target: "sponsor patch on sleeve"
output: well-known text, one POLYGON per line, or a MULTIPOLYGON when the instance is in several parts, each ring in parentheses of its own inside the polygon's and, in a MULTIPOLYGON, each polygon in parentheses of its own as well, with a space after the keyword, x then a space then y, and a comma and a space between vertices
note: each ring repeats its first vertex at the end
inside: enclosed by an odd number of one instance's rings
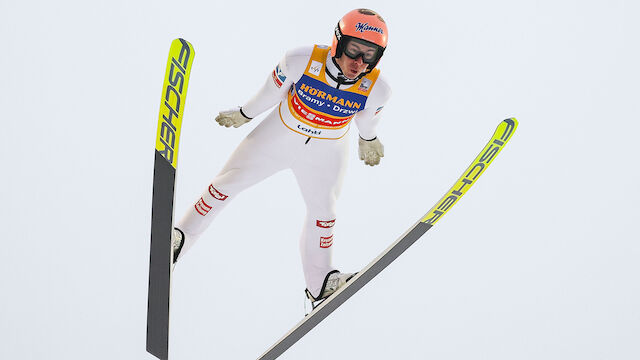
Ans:
POLYGON ((320 237, 320 247, 323 248, 328 248, 332 246, 333 242, 333 235, 328 236, 330 237, 320 237))
POLYGON ((280 66, 280 64, 278 64, 272 73, 272 77, 275 84, 279 89, 283 84, 286 79, 286 77, 283 72, 280 66))
POLYGON ((208 212, 212 209, 212 206, 208 205, 204 200, 202 196, 194 206, 196 211, 202 216, 206 216, 208 212))
POLYGON ((226 200, 228 197, 228 196, 220 192, 211 184, 208 189, 209 192, 211 196, 215 199, 222 201, 226 200))
POLYGON ((375 112, 375 116, 376 115, 380 112, 381 112, 384 107, 385 106, 380 106, 382 107, 377 108, 375 112))
POLYGON ((316 220, 316 226, 318 227, 325 228, 329 228, 333 227, 335 223, 335 219, 331 220, 326 220, 328 221, 322 220, 316 220))

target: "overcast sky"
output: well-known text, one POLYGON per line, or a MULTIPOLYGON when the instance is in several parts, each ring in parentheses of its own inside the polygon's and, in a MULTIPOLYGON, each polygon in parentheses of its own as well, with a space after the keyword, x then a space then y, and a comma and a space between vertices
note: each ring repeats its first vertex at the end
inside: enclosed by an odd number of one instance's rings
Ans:
MULTIPOLYGON (((244 103, 257 91, 286 50, 316 43, 329 44, 335 23, 345 12, 363 5, 381 12, 389 27, 389 45, 380 66, 394 91, 377 132, 386 149, 381 166, 367 167, 357 159, 357 131, 350 131, 350 162, 338 208, 334 254, 335 266, 344 271, 359 271, 428 211, 480 151, 502 119, 515 116, 521 124, 512 139, 481 179, 449 213, 405 254, 283 355, 280 359, 548 359, 640 359, 640 248, 637 231, 640 171, 638 165, 640 54, 638 47, 640 4, 636 1, 498 1, 322 1, 229 2, 211 1, 0 1, 0 38, 2 42, 0 100, 2 120, 0 203, 2 258, 0 265, 0 359, 153 359, 145 350, 148 267, 154 145, 162 83, 170 42, 179 36, 191 42, 196 50, 186 104, 179 158, 176 216, 181 216, 220 169, 240 141, 262 120, 261 116, 239 129, 220 128, 213 120, 218 111, 244 103)), ((304 316, 304 282, 297 248, 305 208, 292 172, 284 171, 245 191, 227 207, 174 271, 170 352, 172 359, 256 359, 304 316)))

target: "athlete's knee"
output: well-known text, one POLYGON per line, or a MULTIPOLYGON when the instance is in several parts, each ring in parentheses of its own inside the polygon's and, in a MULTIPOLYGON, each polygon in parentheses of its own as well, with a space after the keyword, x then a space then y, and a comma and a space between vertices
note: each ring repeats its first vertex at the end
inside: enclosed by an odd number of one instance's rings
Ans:
POLYGON ((202 216, 207 216, 212 209, 220 207, 225 205, 231 199, 225 189, 224 192, 220 190, 218 186, 215 186, 211 183, 199 199, 195 203, 193 207, 196 213, 202 216))
POLYGON ((224 170, 213 179, 212 183, 218 190, 229 194, 236 195, 264 179, 267 175, 257 172, 253 172, 243 168, 231 168, 233 169, 224 170))
POLYGON ((315 198, 306 200, 307 212, 311 214, 317 214, 321 215, 328 214, 335 214, 336 210, 336 199, 331 196, 324 196, 320 197, 316 196, 315 198))

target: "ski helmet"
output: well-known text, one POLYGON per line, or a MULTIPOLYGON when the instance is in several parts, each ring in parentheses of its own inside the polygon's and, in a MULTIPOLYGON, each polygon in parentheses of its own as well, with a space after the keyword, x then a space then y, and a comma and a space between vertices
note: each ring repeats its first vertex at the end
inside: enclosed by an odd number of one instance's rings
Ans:
MULTIPOLYGON (((388 30, 385 22, 381 16, 373 10, 365 9, 356 9, 349 12, 341 18, 335 28, 331 50, 332 57, 339 58, 344 52, 346 45, 352 40, 375 48, 376 52, 374 57, 366 60, 363 55, 363 61, 369 64, 368 69, 370 72, 376 66, 382 56, 387 44, 388 30)), ((346 55, 353 58, 351 54, 346 55)))

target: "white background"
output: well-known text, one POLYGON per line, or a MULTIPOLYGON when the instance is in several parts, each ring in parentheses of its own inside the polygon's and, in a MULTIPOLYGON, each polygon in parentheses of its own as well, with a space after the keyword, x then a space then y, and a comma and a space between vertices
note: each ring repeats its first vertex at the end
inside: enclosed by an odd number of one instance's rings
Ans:
MULTIPOLYGON (((238 129, 221 128, 212 120, 219 110, 242 104, 253 95, 288 48, 330 42, 334 25, 345 12, 365 5, 383 14, 390 29, 389 45, 381 66, 394 91, 378 130, 387 152, 380 167, 366 167, 357 159, 356 132, 351 130, 351 159, 339 207, 334 256, 336 267, 348 272, 362 268, 422 216, 439 199, 482 148, 501 119, 513 116, 521 123, 512 140, 472 190, 439 223, 385 271, 283 355, 280 359, 640 359, 640 297, 637 222, 639 213, 638 126, 640 5, 633 0, 587 1, 429 1, 420 3, 393 1, 254 2, 234 1, 0 1, 2 136, 0 182, 0 359, 153 359, 145 351, 146 301, 154 144, 161 90, 169 44, 177 36, 189 40, 196 48, 182 133, 175 216, 189 208, 237 145, 261 118, 238 129)), ((297 246, 305 209, 292 173, 282 172, 246 191, 227 207, 174 272, 170 353, 172 359, 255 359, 303 317, 304 286, 297 246)))

